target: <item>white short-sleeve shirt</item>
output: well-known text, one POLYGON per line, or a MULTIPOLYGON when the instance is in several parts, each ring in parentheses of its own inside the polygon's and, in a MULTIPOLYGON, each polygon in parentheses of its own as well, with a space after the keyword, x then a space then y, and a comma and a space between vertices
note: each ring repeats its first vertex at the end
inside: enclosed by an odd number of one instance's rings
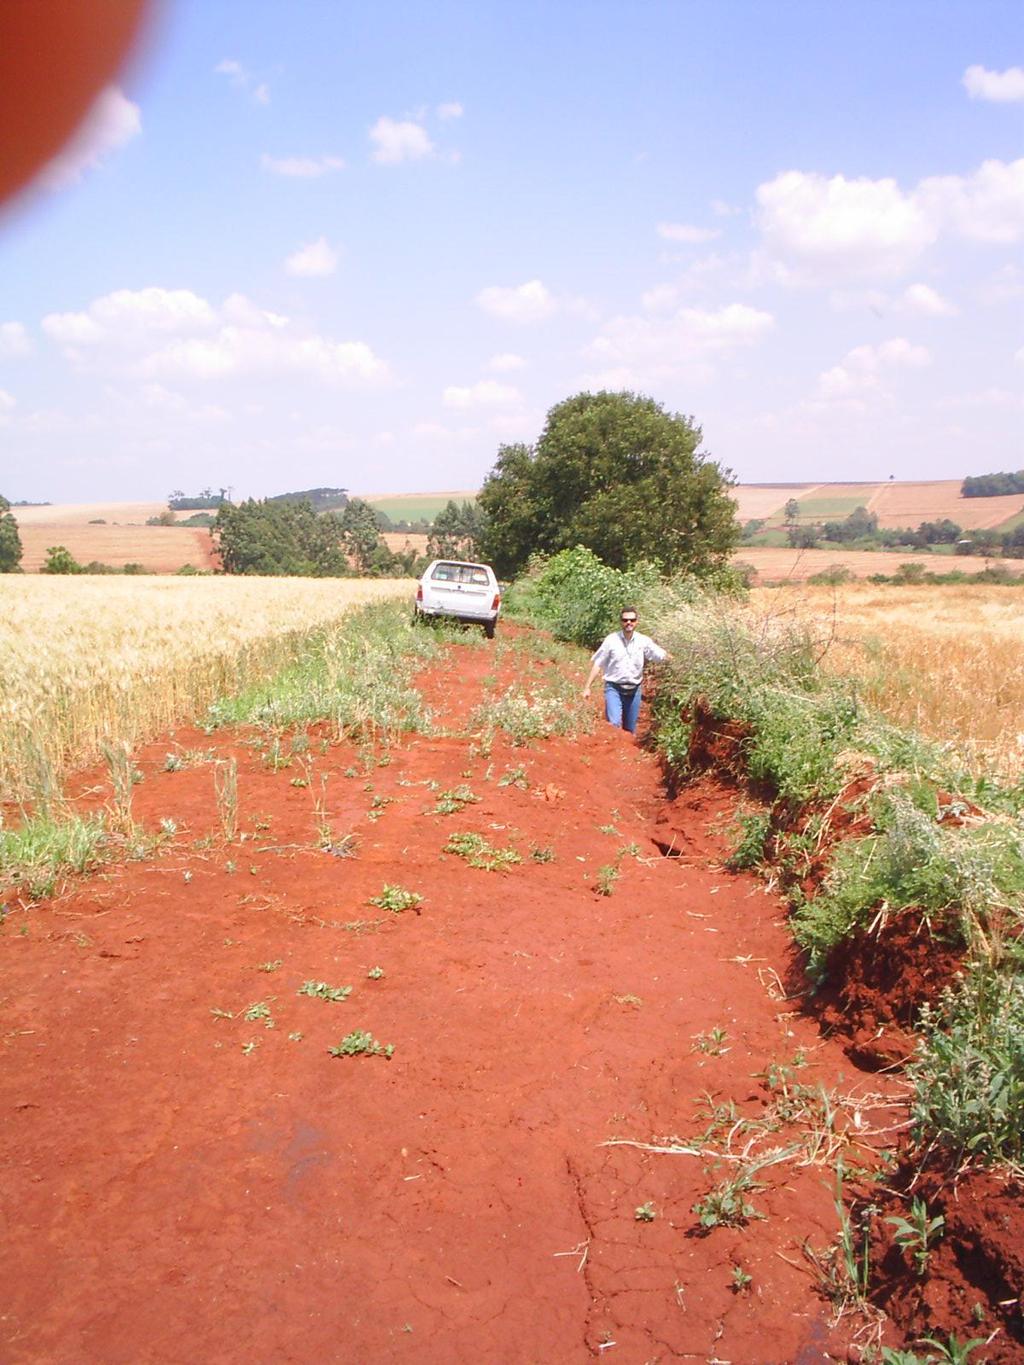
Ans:
POLYGON ((633 687, 640 686, 646 661, 659 662, 667 658, 666 652, 649 637, 636 631, 628 641, 622 631, 616 631, 606 637, 592 656, 592 663, 600 666, 606 682, 633 687))

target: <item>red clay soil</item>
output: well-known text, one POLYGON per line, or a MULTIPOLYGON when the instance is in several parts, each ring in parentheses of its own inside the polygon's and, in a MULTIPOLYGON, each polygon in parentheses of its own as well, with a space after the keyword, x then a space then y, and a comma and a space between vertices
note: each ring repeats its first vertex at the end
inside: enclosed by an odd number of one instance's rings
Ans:
POLYGON ((945 1337, 952 1323, 959 1323, 959 1339, 983 1343, 970 1358, 994 1365, 1012 1365, 1024 1358, 1021 1307, 1024 1290, 1024 1243, 1021 1236, 1021 1201, 1024 1189, 1018 1179, 980 1168, 958 1174, 934 1161, 921 1170, 919 1162, 907 1159, 896 1171, 887 1197, 871 1196, 880 1210, 872 1225, 872 1260, 877 1269, 877 1285, 871 1296, 894 1324, 916 1335, 945 1337), (941 1216, 945 1223, 930 1244, 925 1275, 919 1274, 912 1255, 898 1246, 889 1217, 907 1217, 909 1197, 924 1201, 930 1219, 941 1216))
POLYGON ((823 1024, 845 1036, 850 1057, 868 1070, 906 1061, 916 1049, 913 1028, 923 1003, 936 1004, 944 988, 954 981, 964 962, 964 946, 945 941, 926 925, 920 914, 909 909, 872 930, 862 930, 842 941, 830 952, 826 967, 826 984, 816 1002, 823 1024))
POLYGON ((175 826, 155 853, 80 881, 54 900, 22 909, 10 898, 4 927, 0 1095, 6 1288, 0 1322, 0 1357, 7 1362, 408 1362, 720 1361, 798 1363, 861 1358, 858 1343, 902 1334, 855 1313, 836 1321, 803 1245, 825 1252, 838 1234, 833 1169, 809 1157, 803 1129, 705 1131, 714 1105, 766 1122, 789 1087, 822 1087, 840 1097, 833 1132, 818 1135, 850 1164, 869 1164, 902 1121, 902 1082, 859 1072, 782 985, 791 951, 782 901, 753 876, 723 869, 733 792, 708 775, 666 804, 655 759, 601 721, 592 735, 516 748, 497 740, 490 752, 464 728, 473 705, 512 676, 538 681, 553 666, 493 647, 457 647, 420 681, 442 731, 370 750, 313 741, 310 766, 269 767, 256 736, 180 732, 139 753, 133 816, 147 830, 175 826), (702 1228, 692 1206, 738 1169, 745 1144, 790 1152, 755 1175, 747 1225, 702 1228), (237 757, 240 834, 228 842, 220 829, 209 754, 237 757), (475 869, 444 847, 461 830, 522 855, 506 873, 475 869), (417 912, 394 913, 368 904, 389 883, 421 894, 417 912), (361 1029, 395 1053, 333 1057, 328 1049, 361 1029), (453 814, 434 813, 439 793, 466 784, 479 799, 453 814), (298 994, 306 981, 353 989, 342 1002, 298 994), (318 847, 322 773, 333 845, 318 847), (696 1149, 658 1154, 629 1143, 696 1149), (182 756, 180 770, 164 771, 168 751, 182 756))

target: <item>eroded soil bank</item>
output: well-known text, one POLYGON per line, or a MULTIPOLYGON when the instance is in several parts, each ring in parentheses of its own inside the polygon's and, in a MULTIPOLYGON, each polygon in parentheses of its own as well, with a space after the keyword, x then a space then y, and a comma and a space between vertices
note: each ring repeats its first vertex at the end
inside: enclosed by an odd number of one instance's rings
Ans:
MULTIPOLYGON (((904 1123, 900 1079, 858 1069, 796 997, 783 903, 755 877, 723 868, 734 793, 708 775, 667 802, 654 758, 600 723, 592 735, 517 748, 465 732, 473 706, 511 681, 541 681, 553 663, 459 645, 420 681, 440 732, 359 750, 348 742, 294 756, 249 736, 181 731, 141 753, 132 814, 148 830, 174 822, 158 853, 84 880, 54 901, 9 914, 3 932, 1 1095, 6 1277, 0 1355, 15 1362, 261 1361, 574 1362, 604 1356, 630 1365, 674 1359, 744 1363, 858 1359, 865 1343, 903 1339, 876 1318, 836 1313, 824 1292, 837 1263, 836 1159, 870 1168, 904 1123), (239 837, 224 840, 209 756, 237 758, 239 837), (445 846, 461 831, 522 858, 502 871, 476 868, 445 846), (422 903, 400 913, 369 904, 388 885, 419 893, 422 903), (332 1056, 329 1049, 363 1032, 394 1054, 332 1056), (305 982, 352 990, 336 1001, 299 993, 305 982), (439 801, 464 787, 476 801, 439 801), (333 843, 318 846, 325 818, 333 843)), ((91 800, 110 796, 97 773, 91 800)))

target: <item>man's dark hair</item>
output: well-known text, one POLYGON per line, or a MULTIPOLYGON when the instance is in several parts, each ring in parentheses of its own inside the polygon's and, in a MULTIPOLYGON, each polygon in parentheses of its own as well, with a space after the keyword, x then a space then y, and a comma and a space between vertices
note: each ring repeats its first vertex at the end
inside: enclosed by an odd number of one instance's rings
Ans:
POLYGON ((627 604, 620 609, 620 617, 625 614, 631 614, 638 617, 639 613, 636 607, 627 604))

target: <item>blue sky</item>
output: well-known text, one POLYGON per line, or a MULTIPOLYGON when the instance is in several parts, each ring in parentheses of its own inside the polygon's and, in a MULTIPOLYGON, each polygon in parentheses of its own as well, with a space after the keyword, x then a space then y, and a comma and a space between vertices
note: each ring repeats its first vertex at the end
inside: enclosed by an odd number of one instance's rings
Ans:
POLYGON ((478 487, 503 441, 536 440, 549 406, 583 388, 637 389, 700 423, 707 452, 744 482, 951 478, 1024 464, 1024 24, 1018 3, 708 1, 701 3, 360 3, 325 0, 179 0, 160 9, 143 50, 103 95, 81 136, 0 219, 0 491, 12 499, 79 501, 162 498, 170 489, 231 486, 236 497, 325 485, 372 493, 478 487))

